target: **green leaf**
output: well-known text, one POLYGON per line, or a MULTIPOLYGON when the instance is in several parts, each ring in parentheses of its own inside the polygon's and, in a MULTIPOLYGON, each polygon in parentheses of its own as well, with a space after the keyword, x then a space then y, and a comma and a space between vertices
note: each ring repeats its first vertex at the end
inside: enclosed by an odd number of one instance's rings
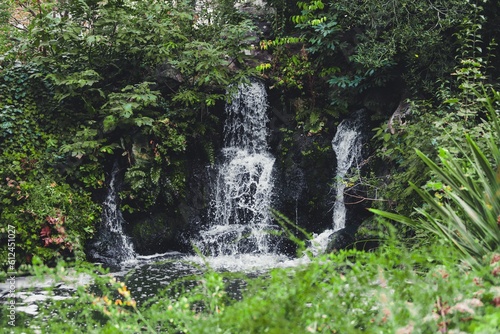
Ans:
POLYGON ((103 121, 103 127, 105 132, 109 132, 113 131, 116 127, 116 118, 112 115, 107 115, 103 121))

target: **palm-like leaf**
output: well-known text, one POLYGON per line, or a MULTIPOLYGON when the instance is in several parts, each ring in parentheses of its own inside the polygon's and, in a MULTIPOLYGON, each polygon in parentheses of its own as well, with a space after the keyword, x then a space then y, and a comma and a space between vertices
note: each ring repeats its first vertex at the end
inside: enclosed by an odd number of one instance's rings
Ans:
POLYGON ((497 142, 500 138, 500 126, 497 113, 492 105, 500 96, 499 92, 494 92, 494 99, 487 99, 485 104, 491 116, 491 135, 488 140, 487 152, 495 159, 493 164, 489 161, 485 153, 473 138, 466 136, 466 147, 461 147, 455 143, 463 159, 448 154, 445 149, 440 151, 440 165, 436 164, 424 154, 417 150, 417 154, 445 186, 445 199, 441 200, 413 184, 410 185, 422 198, 429 208, 423 209, 416 209, 420 216, 415 220, 397 214, 371 209, 376 214, 415 227, 424 229, 452 243, 474 263, 488 253, 500 249, 500 165, 500 146, 497 142), (492 167, 496 164, 497 168, 492 167))

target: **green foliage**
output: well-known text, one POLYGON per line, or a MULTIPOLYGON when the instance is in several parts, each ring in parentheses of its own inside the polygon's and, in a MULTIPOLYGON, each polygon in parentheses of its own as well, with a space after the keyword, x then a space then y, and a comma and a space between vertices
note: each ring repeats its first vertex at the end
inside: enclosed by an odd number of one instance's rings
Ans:
POLYGON ((197 40, 187 41, 179 52, 170 62, 175 68, 179 70, 183 78, 184 87, 173 97, 173 101, 188 106, 212 106, 216 100, 224 99, 224 95, 204 91, 208 87, 216 87, 224 90, 231 83, 238 82, 250 73, 246 71, 231 72, 231 66, 243 65, 245 60, 245 54, 242 47, 234 47, 238 45, 248 45, 254 40, 250 33, 254 28, 251 21, 245 20, 237 24, 226 24, 220 27, 219 31, 214 30, 213 26, 206 28, 215 35, 209 36, 203 36, 205 40, 197 40))
MULTIPOLYGON (((32 256, 37 255, 49 263, 64 256, 80 260, 84 259, 83 246, 86 239, 92 235, 94 224, 98 217, 99 207, 91 201, 90 194, 77 186, 72 187, 65 181, 58 171, 63 159, 59 151, 59 145, 64 142, 64 129, 57 128, 57 120, 51 120, 44 111, 55 106, 51 101, 52 93, 49 85, 39 78, 43 70, 33 63, 22 64, 18 63, 3 70, 0 76, 0 114, 1 118, 0 135, 2 142, 0 150, 0 220, 14 227, 16 232, 16 265, 20 266, 30 262, 32 256)), ((2 261, 7 254, 6 243, 2 243, 2 261)), ((3 229, 1 236, 2 241, 8 236, 3 229)))
POLYGON ((500 136, 500 125, 495 107, 500 97, 500 93, 493 92, 494 96, 490 98, 483 98, 492 118, 491 129, 488 133, 487 141, 489 150, 487 155, 470 135, 466 135, 466 147, 455 142, 455 148, 460 155, 452 154, 444 148, 440 149, 440 165, 436 164, 418 149, 417 154, 436 176, 427 185, 427 189, 423 190, 411 183, 412 188, 419 194, 426 204, 423 208, 415 209, 418 213, 418 219, 410 219, 403 216, 376 210, 371 211, 383 216, 417 228, 422 228, 457 247, 462 253, 476 263, 483 257, 500 248, 500 144, 498 140, 500 136), (493 161, 489 160, 486 156, 493 156, 493 161))
POLYGON ((418 149, 432 157, 436 154, 436 146, 443 133, 434 124, 442 119, 440 111, 433 111, 433 107, 426 101, 418 101, 409 103, 409 113, 401 123, 396 119, 392 125, 392 130, 385 124, 373 129, 374 133, 373 139, 379 146, 375 153, 383 167, 388 169, 389 177, 376 181, 378 192, 371 197, 383 200, 374 202, 374 207, 389 209, 399 213, 408 214, 417 206, 421 204, 419 197, 408 184, 409 179, 417 185, 425 184, 429 177, 425 164, 414 155, 414 150, 418 149), (422 138, 432 138, 429 140, 422 140, 422 138))
MULTIPOLYGON (((96 221, 95 206, 90 200, 104 186, 104 170, 111 160, 120 159, 128 163, 121 202, 132 211, 148 210, 155 205, 172 204, 184 194, 188 145, 207 147, 207 159, 214 160, 213 145, 205 138, 217 135, 219 119, 210 111, 226 98, 226 87, 255 72, 247 63, 246 51, 255 40, 255 30, 250 17, 235 10, 233 1, 223 0, 211 1, 196 7, 192 1, 72 1, 7 1, 0 5, 0 38, 0 141, 0 178, 5 184, 10 180, 29 189, 29 198, 16 199, 10 186, 1 185, 2 217, 13 219, 20 230, 20 244, 31 239, 32 245, 23 248, 23 255, 37 254, 46 261, 66 252, 52 243, 45 248, 39 231, 46 222, 46 217, 59 217, 56 211, 60 208, 68 240, 74 238, 84 242, 96 221), (55 183, 58 194, 80 204, 61 209, 61 202, 48 200, 44 210, 37 204, 50 194, 33 189, 55 183), (88 220, 72 218, 84 215, 79 210, 88 210, 88 220), (34 215, 26 214, 30 205, 36 206, 34 215), (14 29, 17 20, 22 20, 24 25, 14 29)), ((63 227, 51 224, 44 235, 57 236, 56 230, 63 227)))
MULTIPOLYGON (((264 282, 256 281, 242 302, 227 308, 222 316, 220 328, 230 332, 255 333, 266 331, 271 333, 288 332, 294 333, 309 332, 350 332, 354 331, 379 332, 396 332, 405 328, 410 328, 416 332, 437 331, 442 320, 447 321, 447 329, 459 328, 464 329, 482 324, 474 320, 462 320, 459 309, 461 303, 468 304, 473 296, 473 291, 479 289, 470 275, 465 283, 462 271, 449 262, 440 267, 417 259, 419 254, 410 255, 403 250, 390 247, 376 254, 363 254, 351 252, 314 260, 310 265, 292 270, 277 270, 271 273, 271 277, 264 282), (445 314, 439 313, 441 302, 452 308, 445 314), (461 295, 460 300, 453 300, 452 295, 461 295), (418 264, 421 268, 417 269, 413 266, 418 264), (432 285, 436 289, 428 289, 432 285)), ((494 312, 494 307, 489 305, 489 297, 483 296, 484 300, 472 307, 480 317, 486 313, 494 312)), ((494 319, 493 328, 497 326, 494 319)))
MULTIPOLYGON (((455 56, 460 55, 460 47, 469 43, 471 35, 467 38, 460 38, 460 31, 467 21, 472 22, 471 32, 477 34, 481 29, 482 8, 465 0, 419 2, 411 1, 394 1, 382 2, 375 0, 365 1, 361 4, 355 1, 298 1, 296 11, 288 19, 296 25, 294 29, 277 35, 272 41, 261 41, 260 48, 272 54, 272 60, 259 64, 256 69, 266 78, 272 81, 271 89, 280 89, 285 94, 303 99, 308 107, 306 111, 296 108, 297 119, 316 133, 321 131, 321 123, 329 123, 329 108, 335 108, 336 116, 364 106, 375 110, 378 114, 387 113, 397 99, 431 97, 423 103, 435 104, 436 98, 435 94, 440 84, 455 68, 456 60, 455 56)), ((425 119, 423 132, 417 127, 409 131, 415 134, 408 136, 415 138, 431 130, 432 121, 425 119)), ((279 1, 272 1, 278 9, 286 7, 279 1)), ((431 110, 418 110, 416 116, 425 114, 431 110)), ((395 146, 406 146, 398 137, 395 146)), ((476 38, 475 47, 481 47, 483 43, 476 38)), ((433 120, 439 120, 440 115, 433 120)))
POLYGON ((489 113, 485 111, 484 104, 490 91, 494 87, 490 77, 490 58, 483 54, 483 48, 492 51, 497 45, 493 43, 485 47, 481 37, 483 31, 480 26, 484 20, 481 7, 472 5, 470 17, 461 21, 455 34, 458 42, 456 51, 457 57, 451 79, 441 78, 436 81, 441 84, 432 99, 425 100, 417 99, 402 101, 386 125, 376 128, 374 137, 380 144, 377 155, 390 170, 391 181, 384 185, 379 195, 390 204, 383 209, 389 209, 408 216, 415 206, 421 206, 421 198, 408 184, 408 179, 419 187, 428 181, 427 167, 414 153, 414 149, 418 149, 433 160, 437 155, 438 148, 445 148, 458 159, 463 155, 459 148, 468 146, 464 133, 475 139, 480 149, 492 158, 488 151, 488 141, 484 139, 491 135, 491 125, 483 121, 489 113))
POLYGON ((154 119, 142 115, 141 111, 147 111, 148 108, 152 108, 158 106, 157 101, 159 98, 159 91, 151 91, 149 87, 152 83, 144 82, 137 85, 129 85, 123 88, 120 93, 112 93, 108 95, 109 100, 102 108, 104 113, 107 114, 103 122, 104 133, 112 132, 117 127, 123 127, 125 130, 134 126, 140 128, 144 126, 152 126, 154 119))
POLYGON ((443 57, 443 47, 449 49, 449 55, 454 53, 448 29, 459 25, 465 16, 464 7, 477 8, 463 0, 447 1, 439 0, 428 3, 405 1, 391 1, 384 3, 377 1, 367 1, 361 6, 355 1, 337 1, 329 3, 315 1, 297 2, 302 14, 293 16, 291 20, 295 23, 306 49, 313 57, 309 60, 318 76, 321 72, 331 87, 342 90, 353 89, 359 93, 371 87, 384 86, 391 78, 397 68, 406 68, 408 72, 403 74, 410 90, 421 88, 416 86, 425 81, 427 85, 437 78, 449 72, 452 59, 443 57))
MULTIPOLYGON (((154 186, 153 192, 158 193, 168 182, 176 191, 164 191, 178 194, 185 176, 178 176, 182 162, 177 160, 185 149, 187 140, 204 133, 210 124, 197 118, 225 97, 225 87, 246 75, 243 50, 251 40, 252 22, 237 17, 226 0, 211 4, 223 10, 218 15, 204 7, 198 13, 189 1, 172 2, 162 1, 131 3, 118 1, 102 2, 85 2, 71 1, 56 7, 47 6, 33 18, 29 37, 21 42, 20 48, 25 48, 25 56, 44 66, 49 73, 43 77, 54 87, 60 126, 67 128, 68 139, 61 147, 61 153, 70 157, 73 164, 65 168, 69 176, 86 185, 92 184, 96 178, 93 173, 101 174, 100 168, 112 155, 121 154, 128 157, 131 164, 136 162, 131 152, 137 138, 145 137, 152 143, 148 163, 142 164, 140 159, 129 175, 152 176, 148 182, 140 184, 130 177, 132 197, 142 198, 143 185, 154 186), (243 69, 237 73, 231 68, 236 65, 243 69), (38 48, 27 49, 28 44, 35 44, 38 48)), ((157 196, 147 196, 150 205, 156 200, 157 196)))
POLYGON ((22 38, 26 31, 23 17, 16 13, 16 7, 19 6, 18 1, 10 0, 4 0, 0 5, 0 61, 3 60, 3 54, 12 48, 18 38, 22 38))
POLYGON ((451 56, 454 50, 450 40, 448 29, 458 25, 466 12, 466 8, 472 8, 468 1, 458 0, 450 1, 436 0, 431 2, 397 1, 382 2, 378 1, 366 1, 363 7, 352 1, 337 1, 331 4, 331 12, 338 21, 343 33, 341 48, 349 62, 354 66, 354 76, 362 76, 364 80, 376 85, 381 75, 390 75, 390 71, 398 67, 405 68, 410 74, 407 81, 410 89, 415 88, 410 80, 415 80, 420 84, 425 81, 431 80, 449 73, 451 57, 447 59, 442 55, 446 49, 451 56), (355 33, 355 37, 351 40, 350 33, 355 33))
MULTIPOLYGON (((19 181, 8 178, 2 188, 6 188, 2 195, 5 207, 0 214, 0 219, 15 228, 16 242, 16 261, 17 265, 29 263, 34 254, 47 263, 52 263, 56 260, 64 258, 73 258, 80 261, 85 259, 84 248, 84 243, 94 233, 94 225, 99 217, 100 207, 93 203, 88 193, 73 189, 65 183, 60 184, 50 179, 44 177, 36 181, 19 181)), ((2 254, 7 254, 5 242, 2 247, 2 254)))
POLYGON ((265 77, 268 77, 275 83, 271 88, 281 89, 285 91, 292 91, 311 92, 314 84, 314 77, 313 79, 314 70, 305 50, 303 49, 298 53, 288 49, 286 43, 299 43, 300 39, 286 38, 284 43, 282 39, 278 39, 271 41, 265 41, 261 42, 261 49, 265 50, 272 47, 274 50, 272 63, 259 64, 256 69, 262 73, 265 77))
MULTIPOLYGON (((128 289, 125 282, 119 282, 107 275, 96 275, 88 269, 82 271, 94 279, 91 285, 78 286, 74 297, 61 301, 45 302, 38 315, 25 323, 19 322, 13 332, 26 332, 26 326, 53 333, 91 331, 102 333, 172 332, 195 333, 257 333, 376 332, 439 332, 496 333, 500 328, 500 320, 498 316, 500 255, 489 254, 485 265, 474 269, 458 263, 458 255, 443 244, 410 252, 396 244, 389 244, 373 253, 351 251, 321 256, 297 267, 277 269, 254 279, 246 278, 246 288, 241 301, 232 300, 227 293, 228 283, 235 275, 218 273, 208 270, 201 276, 181 279, 171 283, 163 293, 140 305, 133 300, 135 292, 128 289), (179 287, 187 279, 195 285, 188 291, 179 287), (48 315, 60 321, 44 321, 48 315)), ((72 275, 61 265, 50 270, 35 264, 33 271, 39 276, 51 275, 57 282, 71 280, 72 275)), ((6 320, 3 316, 0 320, 3 324, 6 320)))

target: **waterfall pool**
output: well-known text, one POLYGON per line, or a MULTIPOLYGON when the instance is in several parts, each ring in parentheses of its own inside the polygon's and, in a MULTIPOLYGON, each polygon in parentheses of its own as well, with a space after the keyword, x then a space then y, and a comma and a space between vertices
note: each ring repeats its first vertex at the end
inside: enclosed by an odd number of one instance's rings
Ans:
MULTIPOLYGON (((142 256, 138 255, 135 259, 126 261, 109 272, 110 275, 125 283, 129 289, 132 297, 140 304, 155 296, 159 291, 167 289, 175 282, 181 282, 186 289, 195 284, 207 270, 231 273, 235 274, 231 280, 226 282, 226 289, 230 297, 237 300, 241 299, 242 293, 246 286, 246 282, 243 278, 264 275, 274 268, 294 267, 309 262, 309 257, 293 258, 280 254, 243 254, 211 256, 205 257, 177 252, 165 252, 167 253, 142 256)), ((73 297, 78 286, 92 285, 92 276, 85 274, 76 274, 74 270, 67 269, 64 275, 64 281, 56 281, 52 278, 47 277, 40 279, 30 276, 16 278, 16 310, 36 317, 39 307, 44 307, 45 303, 49 303, 53 300, 61 300, 73 297)), ((328 241, 328 236, 334 231, 328 230, 318 235, 314 235, 314 239, 310 241, 309 251, 315 256, 323 252, 328 241)), ((0 283, 0 302, 5 302, 9 288, 7 283, 0 283)), ((172 291, 173 298, 176 292, 172 291)))
MULTIPOLYGON (((126 284, 134 300, 140 305, 163 290, 175 297, 178 290, 168 288, 176 284, 181 284, 183 288, 188 290, 195 285, 202 277, 203 273, 209 270, 234 274, 231 279, 226 280, 226 290, 229 296, 236 300, 241 299, 242 293, 246 286, 246 282, 244 278, 264 275, 273 268, 290 267, 309 262, 306 258, 294 259, 278 254, 249 254, 223 255, 215 257, 204 257, 176 252, 166 252, 168 253, 145 256, 137 256, 135 260, 125 262, 111 271, 109 275, 126 284)), ((92 276, 87 274, 76 274, 75 270, 67 269, 60 282, 51 277, 38 278, 33 276, 16 277, 16 310, 36 317, 40 309, 53 301, 62 300, 75 296, 76 289, 80 286, 87 285, 92 286, 92 276)), ((8 283, 0 283, 0 300, 4 301, 8 292, 8 283)))

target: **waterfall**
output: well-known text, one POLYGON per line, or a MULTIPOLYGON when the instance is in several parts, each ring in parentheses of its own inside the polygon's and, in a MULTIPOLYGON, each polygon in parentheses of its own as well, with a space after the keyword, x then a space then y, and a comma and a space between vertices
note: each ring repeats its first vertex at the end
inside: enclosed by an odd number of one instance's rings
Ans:
POLYGON ((269 232, 274 229, 270 210, 273 188, 273 167, 275 159, 268 151, 267 138, 267 124, 269 120, 267 114, 267 93, 264 85, 258 81, 252 81, 248 84, 242 84, 238 86, 238 91, 231 99, 231 103, 226 105, 226 111, 227 117, 224 129, 225 134, 222 155, 222 161, 219 166, 212 196, 210 216, 211 220, 208 229, 200 232, 201 239, 194 244, 204 253, 211 255, 231 255, 247 253, 253 253, 266 254, 274 251, 275 243, 271 242, 272 237, 269 232))
POLYGON ((92 245, 94 250, 93 257, 106 263, 115 265, 133 260, 136 256, 133 246, 128 236, 124 233, 123 226, 126 223, 119 208, 119 196, 118 191, 119 185, 119 181, 118 177, 120 172, 119 164, 115 161, 111 174, 108 188, 108 192, 102 206, 102 210, 101 223, 95 240, 92 245))
POLYGON ((344 193, 347 183, 346 176, 350 168, 358 165, 361 160, 362 154, 362 149, 361 126, 362 123, 360 111, 354 116, 356 117, 343 120, 339 125, 336 133, 332 141, 332 146, 337 158, 336 179, 336 196, 333 211, 333 231, 337 231, 345 227, 346 219, 346 209, 344 201, 344 193))

